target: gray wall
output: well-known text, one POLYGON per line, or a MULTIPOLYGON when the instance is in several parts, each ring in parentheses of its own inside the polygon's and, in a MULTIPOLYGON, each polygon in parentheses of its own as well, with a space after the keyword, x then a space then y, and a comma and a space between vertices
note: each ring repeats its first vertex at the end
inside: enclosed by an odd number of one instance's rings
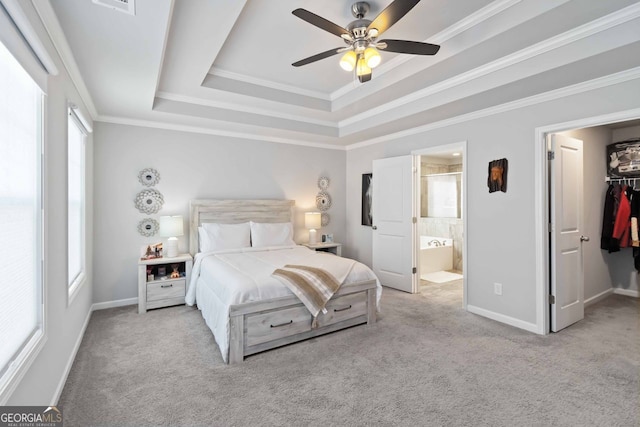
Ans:
POLYGON ((28 17, 60 71, 59 75, 48 77, 48 91, 45 100, 45 126, 44 130, 45 148, 45 246, 44 250, 45 268, 45 325, 47 337, 46 343, 8 400, 7 405, 50 405, 55 403, 65 379, 66 369, 70 368, 75 349, 82 337, 83 329, 91 310, 92 286, 92 137, 87 141, 87 230, 87 280, 69 305, 67 299, 67 168, 67 101, 72 101, 86 112, 85 107, 48 38, 30 1, 21 3, 28 17))
POLYGON ((534 167, 535 149, 535 128, 547 125, 637 108, 640 82, 636 80, 482 118, 431 130, 423 133, 347 151, 347 223, 348 243, 344 253, 371 265, 371 228, 360 226, 360 191, 361 174, 371 172, 372 160, 409 154, 414 150, 467 140, 467 183, 468 220, 467 253, 468 304, 501 315, 532 324, 536 323, 535 244, 535 218, 534 185, 537 172, 534 167), (508 192, 489 193, 486 185, 488 161, 504 157, 509 160, 508 192), (499 296, 493 293, 493 282, 503 283, 503 295, 499 296))
POLYGON ((139 235, 136 228, 139 221, 148 216, 157 219, 161 215, 183 215, 185 222, 185 235, 179 239, 179 252, 188 252, 188 200, 200 198, 239 198, 292 199, 296 201, 295 218, 295 240, 300 243, 308 241, 308 231, 303 228, 303 212, 315 210, 315 197, 318 192, 317 181, 320 176, 328 176, 331 181, 328 191, 334 202, 328 212, 332 220, 329 225, 319 230, 319 234, 333 233, 335 242, 341 242, 345 237, 345 153, 341 151, 239 139, 132 126, 97 123, 95 134, 95 247, 94 302, 106 302, 137 297, 137 263, 141 246, 165 240, 158 236, 148 238, 139 235), (137 180, 138 171, 148 166, 158 170, 161 176, 160 182, 155 188, 163 194, 165 203, 161 211, 153 215, 141 214, 134 206, 134 198, 144 187, 137 180))
POLYGON ((633 126, 617 129, 612 130, 612 136, 613 142, 618 142, 634 138, 640 138, 640 125, 636 126, 633 126))

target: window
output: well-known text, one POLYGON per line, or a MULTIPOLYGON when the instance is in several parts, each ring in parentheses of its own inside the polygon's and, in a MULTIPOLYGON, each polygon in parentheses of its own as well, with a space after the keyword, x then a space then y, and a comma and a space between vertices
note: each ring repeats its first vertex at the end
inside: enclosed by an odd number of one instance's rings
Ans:
POLYGON ((0 290, 0 398, 4 394, 16 373, 34 353, 37 344, 42 343, 43 330, 42 217, 41 189, 42 159, 42 142, 41 131, 43 94, 37 85, 1 42, 0 44, 0 260, 2 264, 2 283, 0 290))
POLYGON ((421 217, 447 218, 461 218, 461 174, 456 172, 451 173, 446 173, 426 175, 421 177, 421 217))
POLYGON ((83 126, 73 108, 69 108, 68 121, 68 274, 69 300, 70 302, 85 280, 85 261, 86 257, 85 242, 85 150, 86 133, 83 126))

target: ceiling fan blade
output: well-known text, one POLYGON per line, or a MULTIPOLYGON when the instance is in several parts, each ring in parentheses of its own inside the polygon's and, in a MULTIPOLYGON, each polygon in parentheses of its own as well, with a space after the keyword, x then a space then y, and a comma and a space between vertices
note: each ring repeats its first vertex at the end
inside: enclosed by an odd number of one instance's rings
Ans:
POLYGON ((329 50, 309 57, 293 63, 292 66, 297 67, 309 64, 334 55, 344 51, 344 48, 335 48, 330 50, 329 50))
POLYGON ((385 51, 408 54, 425 55, 434 55, 439 51, 440 47, 439 45, 413 41, 400 40, 386 39, 388 40, 383 40, 377 43, 379 49, 383 49, 385 51), (382 47, 382 44, 386 44, 386 47, 382 47))
POLYGON ((309 23, 315 26, 333 34, 340 37, 344 34, 350 36, 350 33, 344 28, 313 13, 301 8, 299 8, 292 11, 292 14, 309 23))
POLYGON ((380 35, 398 21, 412 9, 421 0, 395 0, 376 17, 369 25, 367 29, 369 31, 374 28, 378 30, 378 35, 380 35))

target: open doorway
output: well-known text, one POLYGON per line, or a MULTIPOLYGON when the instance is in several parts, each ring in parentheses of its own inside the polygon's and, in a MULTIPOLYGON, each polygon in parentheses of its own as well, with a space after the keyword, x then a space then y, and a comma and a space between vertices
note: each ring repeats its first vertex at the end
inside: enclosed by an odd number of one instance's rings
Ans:
POLYGON ((414 240, 416 247, 416 256, 418 292, 434 301, 441 300, 443 304, 451 304, 466 307, 466 286, 465 267, 466 263, 465 220, 466 142, 433 147, 413 152, 417 169, 415 191, 416 221, 414 240))
MULTIPOLYGON (((538 223, 540 234, 538 253, 540 260, 538 291, 538 319, 539 333, 556 332, 588 316, 586 308, 614 294, 638 297, 638 276, 631 247, 612 253, 601 248, 605 198, 611 182, 606 179, 609 167, 607 146, 617 142, 640 138, 640 120, 637 120, 638 111, 621 113, 613 117, 592 118, 537 130, 537 140, 543 147, 540 167, 543 171, 539 188, 542 199, 545 225, 538 223), (580 159, 573 163, 578 152, 580 159)), ((631 180, 621 183, 629 184, 631 180)))

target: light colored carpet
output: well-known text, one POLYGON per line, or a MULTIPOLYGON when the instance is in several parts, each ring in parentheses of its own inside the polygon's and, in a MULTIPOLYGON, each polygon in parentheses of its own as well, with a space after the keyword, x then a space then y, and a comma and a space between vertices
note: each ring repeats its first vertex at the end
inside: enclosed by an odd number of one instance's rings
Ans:
POLYGON ((428 281, 436 283, 443 283, 462 279, 463 277, 462 275, 457 273, 446 271, 437 271, 439 272, 434 272, 422 274, 421 277, 422 280, 428 281))
POLYGON ((61 397, 66 427, 99 425, 108 426, 178 425, 222 426, 287 425, 481 426, 633 426, 639 423, 640 330, 638 300, 614 295, 587 309, 584 320, 555 335, 539 336, 462 311, 460 294, 439 299, 437 292, 412 295, 385 289, 380 320, 372 327, 360 326, 253 356, 240 365, 224 366, 211 334, 198 311, 184 306, 155 310, 143 315, 137 314, 135 305, 94 312, 61 397))

